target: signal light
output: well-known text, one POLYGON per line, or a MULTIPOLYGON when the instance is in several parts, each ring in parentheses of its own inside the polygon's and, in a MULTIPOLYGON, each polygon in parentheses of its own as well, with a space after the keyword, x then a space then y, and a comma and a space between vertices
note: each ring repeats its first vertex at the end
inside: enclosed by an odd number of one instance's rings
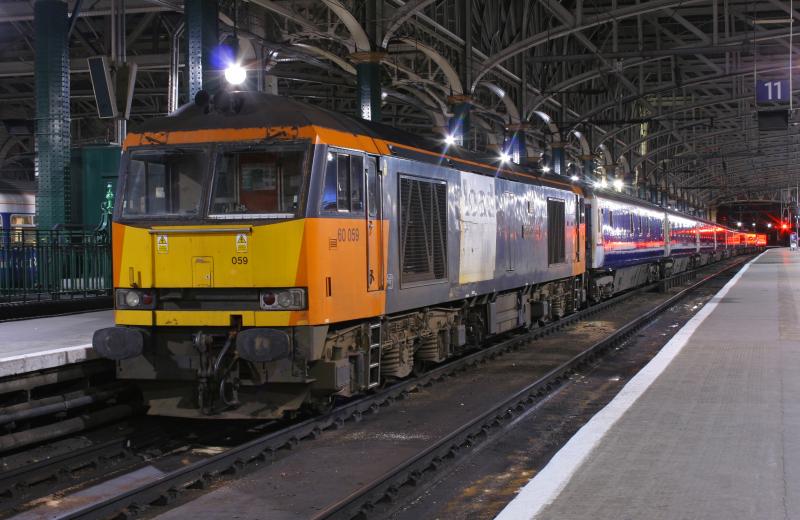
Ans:
POLYGON ((781 226, 781 227, 783 230, 787 230, 789 227, 788 223, 783 223, 781 226))

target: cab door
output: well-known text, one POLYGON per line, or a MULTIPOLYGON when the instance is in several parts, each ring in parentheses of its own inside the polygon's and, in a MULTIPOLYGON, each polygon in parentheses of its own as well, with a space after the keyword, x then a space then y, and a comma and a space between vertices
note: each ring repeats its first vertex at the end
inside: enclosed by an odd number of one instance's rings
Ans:
POLYGON ((379 291, 384 289, 383 256, 384 252, 383 241, 382 202, 382 180, 378 170, 378 158, 367 155, 365 173, 366 179, 367 211, 365 212, 367 233, 367 291, 379 291))

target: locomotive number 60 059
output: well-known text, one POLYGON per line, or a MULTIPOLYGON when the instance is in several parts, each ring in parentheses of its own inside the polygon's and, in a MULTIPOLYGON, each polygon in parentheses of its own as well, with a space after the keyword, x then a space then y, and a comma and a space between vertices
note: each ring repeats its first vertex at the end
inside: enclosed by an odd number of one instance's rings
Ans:
POLYGON ((344 242, 346 241, 355 242, 359 241, 359 228, 339 228, 337 234, 337 238, 339 242, 344 242))

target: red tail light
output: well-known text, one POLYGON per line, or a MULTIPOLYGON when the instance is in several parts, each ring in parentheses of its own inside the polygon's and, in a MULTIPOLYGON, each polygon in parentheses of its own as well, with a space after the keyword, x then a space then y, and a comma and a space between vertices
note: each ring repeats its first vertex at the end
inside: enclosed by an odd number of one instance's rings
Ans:
POLYGON ((262 302, 264 306, 271 306, 275 304, 276 302, 276 296, 274 292, 265 292, 263 293, 262 294, 262 302))

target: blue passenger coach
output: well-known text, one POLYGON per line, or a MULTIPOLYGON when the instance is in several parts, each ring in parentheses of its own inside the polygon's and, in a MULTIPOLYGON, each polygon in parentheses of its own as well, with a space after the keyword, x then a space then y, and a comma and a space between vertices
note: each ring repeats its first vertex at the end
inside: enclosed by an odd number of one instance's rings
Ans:
POLYGON ((0 180, 0 235, 2 239, 2 247, 6 248, 13 244, 24 240, 22 232, 27 229, 33 229, 35 225, 35 197, 36 189, 34 183, 20 181, 0 180))
POLYGON ((35 239, 35 184, 27 182, 0 180, 0 289, 9 290, 32 286, 35 275, 35 253, 32 247, 25 247, 25 243, 35 239))
POLYGON ((586 195, 587 230, 590 282, 588 287, 589 299, 596 301, 609 297, 616 293, 684 271, 729 256, 744 246, 732 242, 726 235, 726 230, 713 222, 680 213, 622 195, 596 191, 586 195))

